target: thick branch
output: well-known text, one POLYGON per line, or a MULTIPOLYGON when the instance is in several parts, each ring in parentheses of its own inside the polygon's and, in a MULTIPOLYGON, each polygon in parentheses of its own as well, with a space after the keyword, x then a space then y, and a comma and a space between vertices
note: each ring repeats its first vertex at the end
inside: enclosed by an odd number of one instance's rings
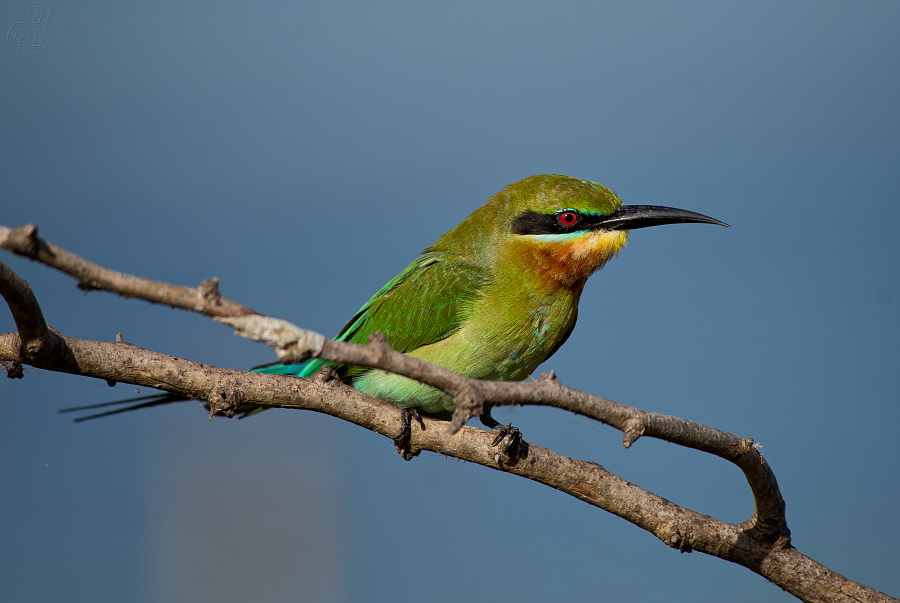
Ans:
MULTIPOLYGON (((27 281, 21 278, 4 263, 0 261, 0 294, 6 301, 13 315, 17 328, 17 348, 21 355, 22 362, 32 362, 44 356, 51 355, 62 350, 57 336, 49 330, 38 302, 27 281)), ((10 378, 22 378, 21 364, 17 362, 6 370, 10 378)), ((60 356, 55 363, 65 362, 60 356)))
MULTIPOLYGON (((527 442, 521 455, 515 458, 502 457, 491 444, 493 434, 467 425, 453 435, 446 422, 424 418, 424 430, 414 422, 410 441, 414 449, 429 450, 538 481, 617 515, 658 536, 666 545, 685 551, 697 550, 743 565, 805 601, 897 601, 888 596, 851 581, 808 558, 783 542, 765 542, 744 525, 729 524, 684 508, 651 493, 611 473, 598 464, 567 457, 527 442)), ((401 410, 334 380, 325 371, 310 379, 252 373, 213 367, 149 351, 127 343, 96 342, 64 337, 60 339, 75 362, 65 372, 162 389, 208 401, 224 412, 229 400, 251 405, 311 410, 338 417, 391 438, 397 433, 401 410)), ((15 333, 0 334, 0 360, 19 360, 15 333)), ((61 370, 53 366, 38 364, 39 368, 61 370)))

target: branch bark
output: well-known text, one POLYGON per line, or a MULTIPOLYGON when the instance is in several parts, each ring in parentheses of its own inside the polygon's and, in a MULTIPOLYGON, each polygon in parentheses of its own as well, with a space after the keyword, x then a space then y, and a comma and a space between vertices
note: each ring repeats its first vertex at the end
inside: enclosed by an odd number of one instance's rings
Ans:
MULTIPOLYGON (((285 362, 298 362, 309 357, 381 369, 421 381, 454 396, 458 408, 451 423, 425 418, 422 425, 412 424, 411 449, 429 450, 514 474, 543 483, 621 517, 656 535, 667 545, 686 552, 695 550, 743 565, 805 601, 898 601, 887 595, 854 582, 804 556, 791 545, 784 504, 774 473, 750 440, 679 418, 641 410, 563 386, 552 374, 534 383, 473 380, 392 350, 381 335, 365 346, 334 341, 281 320, 265 317, 218 294, 218 279, 211 279, 195 289, 152 281, 103 268, 38 238, 36 226, 11 229, 0 226, 0 247, 52 266, 77 278, 82 289, 100 289, 205 314, 236 329, 237 334, 269 343, 285 362), (463 425, 495 404, 535 404, 552 406, 578 413, 622 430, 626 448, 642 436, 653 437, 713 454, 737 465, 743 472, 754 496, 756 511, 742 524, 726 523, 673 504, 603 469, 599 464, 570 458, 527 442, 513 455, 502 454, 492 445, 493 433, 463 425)), ((160 389, 209 402, 211 413, 231 416, 242 405, 303 409, 332 415, 391 438, 397 433, 402 411, 332 379, 329 371, 322 371, 311 379, 243 372, 205 365, 156 353, 124 342, 97 342, 71 338, 51 333, 26 282, 0 262, 0 291, 15 316, 18 332, 0 334, 0 360, 47 369, 160 389)))

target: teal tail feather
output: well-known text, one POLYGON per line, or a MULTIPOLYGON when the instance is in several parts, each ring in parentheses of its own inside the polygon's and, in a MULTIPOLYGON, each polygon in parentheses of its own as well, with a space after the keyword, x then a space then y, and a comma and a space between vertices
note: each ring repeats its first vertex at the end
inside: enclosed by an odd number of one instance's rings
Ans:
POLYGON ((73 422, 80 422, 119 414, 130 411, 166 404, 185 401, 189 400, 189 398, 170 393, 158 393, 110 402, 60 409, 59 413, 75 412, 131 404, 130 406, 108 410, 81 417, 75 418, 73 422))
MULTIPOLYGON (((58 413, 65 413, 99 409, 103 408, 118 407, 74 419, 75 422, 79 422, 106 417, 131 411, 178 402, 182 402, 192 400, 183 396, 167 392, 96 404, 60 409, 58 413)), ((287 365, 276 363, 255 367, 250 371, 265 374, 287 375, 301 377, 308 377, 314 375, 326 362, 316 359, 312 359, 302 363, 287 365)), ((267 409, 263 407, 256 407, 245 412, 238 417, 242 419, 267 409)))
POLYGON ((301 363, 289 365, 278 363, 273 363, 259 366, 249 369, 254 372, 265 374, 270 374, 287 375, 301 377, 309 377, 315 374, 326 362, 318 359, 311 359, 301 363))

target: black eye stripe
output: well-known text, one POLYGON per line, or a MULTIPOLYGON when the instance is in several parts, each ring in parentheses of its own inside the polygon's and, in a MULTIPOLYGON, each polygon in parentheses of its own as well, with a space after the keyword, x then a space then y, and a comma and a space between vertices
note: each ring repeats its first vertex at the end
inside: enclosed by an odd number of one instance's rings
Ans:
POLYGON ((582 214, 574 210, 565 210, 551 214, 544 214, 536 212, 523 212, 516 217, 513 226, 513 233, 521 235, 561 234, 590 229, 592 224, 603 219, 602 217, 596 217, 582 214), (575 219, 570 222, 566 221, 570 216, 575 219))

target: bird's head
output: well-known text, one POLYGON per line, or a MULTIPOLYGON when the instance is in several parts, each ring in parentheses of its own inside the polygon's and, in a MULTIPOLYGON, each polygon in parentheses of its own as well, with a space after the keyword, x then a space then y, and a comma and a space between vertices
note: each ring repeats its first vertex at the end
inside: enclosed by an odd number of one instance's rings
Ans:
POLYGON ((490 199, 456 228, 443 236, 432 249, 453 249, 475 259, 480 263, 497 267, 502 264, 527 270, 547 281, 567 287, 582 286, 589 276, 601 268, 625 246, 630 230, 665 224, 696 222, 729 226, 723 222, 694 212, 662 206, 625 205, 613 191, 597 183, 562 175, 537 175, 511 184, 490 199))

